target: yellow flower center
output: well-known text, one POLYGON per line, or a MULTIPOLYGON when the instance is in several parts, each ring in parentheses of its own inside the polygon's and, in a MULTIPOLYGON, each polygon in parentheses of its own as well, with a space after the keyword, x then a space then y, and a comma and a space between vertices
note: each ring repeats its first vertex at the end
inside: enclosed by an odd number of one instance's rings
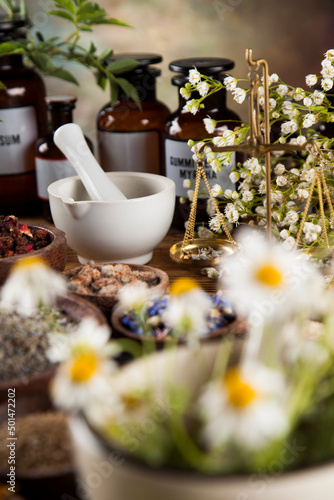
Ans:
POLYGON ((191 278, 177 278, 171 285, 170 289, 170 293, 173 295, 177 295, 182 294, 188 292, 193 289, 198 288, 199 288, 197 281, 191 278))
POLYGON ((80 383, 87 382, 92 376, 95 372, 97 368, 98 362, 95 354, 91 353, 82 353, 78 354, 73 363, 71 369, 71 377, 74 382, 80 383))
POLYGON ((258 267, 255 273, 256 280, 262 284, 273 288, 277 287, 283 283, 283 277, 281 271, 271 263, 267 263, 258 267))
POLYGON ((257 396, 257 394, 253 387, 252 387, 243 380, 238 368, 232 368, 227 371, 223 378, 223 382, 224 386, 227 390, 230 402, 234 406, 239 409, 243 408, 249 405, 257 396))
POLYGON ((21 271, 24 271, 30 268, 39 267, 44 266, 42 267, 46 267, 46 262, 42 259, 38 257, 24 257, 20 259, 13 265, 13 269, 21 271))

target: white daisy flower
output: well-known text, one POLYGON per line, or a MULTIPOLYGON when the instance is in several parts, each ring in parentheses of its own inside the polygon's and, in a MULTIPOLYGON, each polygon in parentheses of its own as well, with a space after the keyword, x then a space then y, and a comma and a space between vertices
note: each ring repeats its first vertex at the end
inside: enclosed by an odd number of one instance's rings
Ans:
POLYGON ((285 410, 287 391, 283 377, 280 373, 269 369, 259 363, 245 367, 228 369, 222 377, 209 383, 201 395, 198 403, 200 413, 204 423, 202 433, 202 439, 207 446, 218 449, 227 444, 231 444, 251 451, 261 449, 286 433, 289 427, 288 416, 285 410))
POLYGON ((278 318, 283 314, 286 318, 290 312, 312 301, 307 285, 314 276, 318 276, 317 269, 313 267, 304 255, 285 251, 280 244, 270 244, 266 238, 254 231, 249 232, 245 229, 238 240, 241 250, 228 258, 224 265, 229 270, 229 275, 225 276, 221 282, 221 288, 226 290, 237 311, 241 314, 249 317, 250 321, 259 319, 268 321, 274 318, 278 318))
POLYGON ((207 316, 212 306, 209 296, 201 289, 196 281, 191 278, 179 278, 173 282, 170 288, 170 296, 168 302, 168 306, 163 314, 163 321, 172 328, 176 337, 185 337, 187 342, 190 347, 198 347, 199 338, 207 332, 207 316))
POLYGON ((35 314, 38 307, 43 305, 52 306, 55 302, 57 296, 66 295, 67 291, 67 285, 62 275, 49 267, 44 260, 34 257, 24 257, 15 264, 0 293, 0 307, 3 309, 15 310, 19 313, 27 316, 35 314))
POLYGON ((137 311, 142 309, 146 304, 155 299, 159 297, 159 293, 155 287, 149 287, 146 282, 138 281, 140 282, 129 283, 123 286, 118 292, 118 297, 119 301, 118 306, 121 310, 126 311, 134 310, 137 311))
POLYGON ((113 397, 113 392, 108 383, 109 376, 115 369, 117 365, 110 359, 111 351, 108 345, 110 331, 108 327, 99 325, 95 320, 88 318, 83 320, 76 330, 64 336, 49 334, 50 348, 47 354, 51 361, 61 363, 51 385, 51 395, 55 405, 67 411, 83 409, 89 405, 98 398, 108 398, 113 397))

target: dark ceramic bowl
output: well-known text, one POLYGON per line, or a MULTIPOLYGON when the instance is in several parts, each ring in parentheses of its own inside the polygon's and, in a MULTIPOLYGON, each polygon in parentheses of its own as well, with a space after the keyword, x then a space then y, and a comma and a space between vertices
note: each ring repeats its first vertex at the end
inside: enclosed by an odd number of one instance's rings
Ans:
MULTIPOLYGON (((48 392, 48 385, 57 368, 53 367, 46 371, 37 373, 28 377, 13 379, 5 381, 0 381, 0 419, 2 418, 3 412, 7 413, 8 389, 10 388, 15 389, 16 403, 17 406, 16 411, 26 412, 27 410, 32 411, 36 408, 40 409, 50 407, 51 403, 48 392)), ((67 296, 59 297, 56 304, 58 308, 72 319, 78 322, 85 317, 94 317, 99 324, 103 325, 107 324, 106 318, 98 308, 89 302, 70 294, 67 296)))
MULTIPOLYGON (((70 292, 77 296, 88 300, 95 305, 99 307, 106 316, 109 322, 113 308, 118 302, 118 297, 117 293, 106 295, 95 293, 82 294, 72 291, 70 292)), ((148 271, 154 273, 154 288, 158 290, 163 296, 169 288, 169 278, 166 272, 165 272, 160 269, 151 267, 146 265, 126 264, 133 271, 141 271, 145 272, 148 271)), ((84 267, 83 265, 68 269, 62 273, 65 278, 68 281, 76 277, 79 272, 84 267)), ((98 268, 105 265, 116 265, 118 264, 105 262, 100 264, 100 262, 93 265, 98 268)))
MULTIPOLYGON (((152 337, 146 337, 135 333, 122 324, 118 309, 115 309, 111 316, 112 336, 116 338, 125 338, 134 340, 143 345, 145 343, 150 345, 148 350, 151 351, 162 349, 169 343, 176 342, 176 340, 169 336, 159 339, 152 337)), ((245 320, 237 318, 226 325, 199 338, 201 342, 216 340, 225 336, 232 336, 238 339, 241 339, 245 337, 247 329, 245 320)), ((177 342, 178 345, 184 345, 187 341, 184 339, 179 339, 177 342)))
POLYGON ((36 224, 31 225, 27 224, 29 228, 40 229, 47 231, 50 243, 46 246, 38 250, 25 254, 14 256, 12 257, 0 258, 0 286, 4 283, 8 276, 12 267, 16 262, 24 257, 32 256, 44 259, 49 266, 53 269, 60 272, 64 270, 66 262, 67 252, 67 241, 65 233, 57 228, 36 224))

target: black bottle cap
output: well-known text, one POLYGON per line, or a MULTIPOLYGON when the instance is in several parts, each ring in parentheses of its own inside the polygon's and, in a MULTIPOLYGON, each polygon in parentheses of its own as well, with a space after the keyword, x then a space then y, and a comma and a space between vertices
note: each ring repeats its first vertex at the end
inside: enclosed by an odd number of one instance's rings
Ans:
POLYGON ((162 56, 157 54, 151 53, 122 53, 118 54, 115 54, 111 56, 108 62, 111 62, 117 60, 128 58, 138 61, 139 65, 134 69, 123 73, 141 73, 147 71, 154 77, 159 76, 162 72, 157 68, 153 68, 149 65, 160 63, 162 60, 162 56))
POLYGON ((46 102, 46 106, 48 110, 51 110, 57 108, 62 108, 73 109, 75 106, 77 99, 77 97, 72 95, 51 95, 45 97, 44 100, 46 102))
POLYGON ((0 17, 0 42, 8 41, 26 37, 26 28, 29 24, 28 19, 16 14, 12 17, 0 17))
POLYGON ((196 57, 192 58, 188 58, 175 60, 169 63, 169 70, 176 72, 184 74, 188 74, 190 70, 195 68, 201 73, 208 76, 214 76, 219 73, 227 71, 234 68, 235 64, 233 60, 225 58, 211 57, 196 57))

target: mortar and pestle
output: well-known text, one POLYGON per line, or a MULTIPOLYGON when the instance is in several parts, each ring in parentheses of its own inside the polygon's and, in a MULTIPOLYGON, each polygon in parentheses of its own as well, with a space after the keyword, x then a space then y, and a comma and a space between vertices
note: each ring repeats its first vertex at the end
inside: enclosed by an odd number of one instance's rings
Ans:
POLYGON ((169 230, 173 217, 175 201, 175 185, 173 181, 161 175, 135 172, 104 172, 92 154, 86 142, 81 129, 77 124, 69 123, 58 128, 54 134, 54 142, 72 164, 78 175, 59 180, 49 185, 48 189, 51 212, 55 226, 66 233, 68 244, 77 254, 80 262, 84 264, 91 260, 98 262, 118 262, 138 264, 146 264, 152 258, 153 250, 162 240, 169 230))

